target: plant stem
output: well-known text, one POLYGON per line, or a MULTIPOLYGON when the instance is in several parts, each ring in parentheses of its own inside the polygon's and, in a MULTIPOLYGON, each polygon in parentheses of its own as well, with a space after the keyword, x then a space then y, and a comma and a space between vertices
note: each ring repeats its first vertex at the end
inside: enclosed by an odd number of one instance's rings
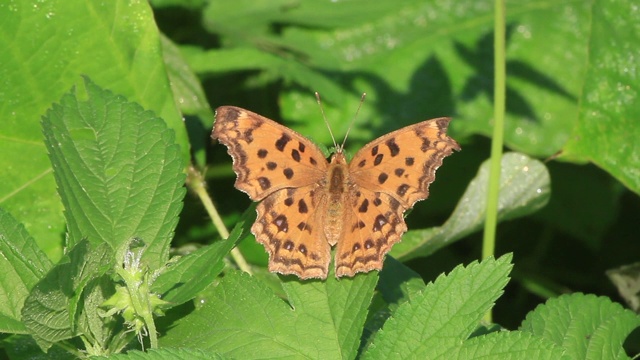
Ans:
MULTIPOLYGON (((499 195, 502 151, 504 131, 505 97, 506 68, 505 57, 505 5, 504 0, 495 0, 494 43, 494 124, 491 148, 491 163, 487 195, 487 202, 482 254, 482 258, 486 258, 494 255, 495 249, 498 205, 499 195)), ((492 316, 490 311, 485 318, 488 322, 492 322, 492 316)))
MULTIPOLYGON (((201 201, 212 222, 218 231, 222 238, 228 238, 229 232, 222 220, 213 202, 206 189, 206 184, 202 175, 194 166, 189 166, 187 184, 192 191, 196 194, 201 201)), ((251 268, 244 258, 240 251, 235 247, 231 252, 231 256, 239 269, 250 274, 252 274, 251 268)))

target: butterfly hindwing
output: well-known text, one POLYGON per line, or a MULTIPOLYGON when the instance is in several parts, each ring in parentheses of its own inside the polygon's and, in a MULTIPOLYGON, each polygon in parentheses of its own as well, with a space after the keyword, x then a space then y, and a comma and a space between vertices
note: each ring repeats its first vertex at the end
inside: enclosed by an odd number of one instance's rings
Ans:
POLYGON ((402 235, 407 229, 403 216, 404 209, 396 199, 384 193, 377 193, 361 188, 357 188, 350 194, 350 202, 346 205, 342 237, 336 248, 335 261, 336 276, 353 276, 358 272, 367 272, 373 270, 381 270, 383 265, 384 257, 394 244, 400 241, 402 235))
POLYGON ((297 274, 301 279, 314 278, 326 278, 331 257, 330 252, 330 246, 323 233, 322 225, 322 205, 323 197, 315 196, 311 186, 297 189, 284 189, 276 191, 263 200, 257 207, 258 216, 251 230, 258 242, 262 243, 269 254, 269 270, 283 274, 297 274))

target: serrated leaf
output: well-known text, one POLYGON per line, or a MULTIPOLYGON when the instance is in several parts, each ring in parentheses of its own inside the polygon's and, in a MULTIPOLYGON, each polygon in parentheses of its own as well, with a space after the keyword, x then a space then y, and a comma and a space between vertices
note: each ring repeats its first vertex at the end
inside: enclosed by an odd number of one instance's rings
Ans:
POLYGON ((637 145, 637 140, 640 136, 640 127, 638 123, 640 112, 638 105, 640 89, 640 78, 637 68, 637 60, 640 56, 640 50, 637 45, 640 40, 640 13, 634 0, 612 1, 595 0, 592 5, 591 26, 589 41, 586 77, 583 86, 579 118, 563 154, 570 158, 579 158, 591 161, 611 174, 637 194, 640 194, 640 150, 637 145))
POLYGON ((164 348, 160 349, 151 349, 146 352, 138 351, 130 351, 125 354, 117 354, 109 356, 99 356, 91 357, 91 359, 116 360, 182 360, 223 360, 228 358, 223 356, 216 352, 209 352, 199 349, 177 348, 164 348))
POLYGON ((49 106, 56 101, 74 85, 83 83, 81 75, 88 75, 96 82, 143 105, 163 118, 176 133, 176 140, 182 147, 181 157, 185 160, 189 158, 187 137, 183 121, 173 98, 163 61, 154 15, 148 3, 119 0, 104 2, 88 2, 79 0, 39 2, 17 1, 0 6, 0 48, 6 50, 0 52, 0 92, 2 99, 0 103, 0 135, 0 153, 12 155, 0 158, 0 198, 3 206, 22 222, 44 251, 55 261, 62 257, 65 226, 62 203, 55 191, 56 187, 46 149, 42 146, 41 117, 49 106))
POLYGON ((477 326, 480 320, 502 293, 511 269, 511 255, 505 255, 498 259, 487 259, 480 263, 474 262, 466 267, 458 266, 450 274, 441 276, 433 283, 428 284, 421 294, 410 301, 401 304, 384 325, 382 330, 377 333, 363 355, 363 359, 402 358, 420 358, 431 359, 447 354, 453 349, 461 345, 469 336, 477 326))
POLYGON ((415 300, 415 296, 420 296, 426 285, 420 275, 415 272, 391 256, 387 256, 376 288, 377 292, 371 305, 369 317, 365 326, 365 333, 361 348, 368 347, 371 340, 371 336, 377 332, 392 313, 402 304, 408 301, 415 300))
POLYGON ((566 360, 571 359, 569 356, 565 355, 563 349, 557 346, 553 343, 543 338, 535 337, 527 333, 516 331, 507 332, 507 331, 490 333, 486 335, 472 338, 464 342, 461 347, 450 353, 444 355, 439 358, 448 360, 453 359, 467 360, 476 359, 489 360, 493 359, 500 360, 509 360, 531 359, 542 360, 546 359, 553 360, 566 360))
POLYGON ((371 299, 377 279, 377 273, 361 274, 354 278, 337 280, 331 273, 326 281, 300 281, 296 278, 287 278, 282 285, 287 295, 288 304, 277 296, 263 283, 248 275, 236 272, 226 274, 214 291, 212 297, 205 299, 201 308, 177 322, 160 341, 163 346, 185 346, 216 350, 227 356, 245 359, 270 358, 340 358, 351 359, 355 357, 367 310, 367 306, 371 299))
POLYGON ((212 283, 224 268, 224 258, 231 251, 238 241, 246 237, 249 232, 249 227, 246 222, 247 212, 245 216, 237 223, 227 239, 221 240, 181 258, 178 262, 162 273, 154 282, 152 286, 153 293, 163 294, 162 299, 168 302, 173 306, 181 304, 192 299, 200 292, 212 283))
MULTIPOLYGON (((476 176, 469 184, 452 215, 441 227, 423 230, 410 231, 403 236, 403 240, 392 248, 390 254, 403 261, 417 257, 429 255, 444 246, 460 239, 482 228, 486 209, 486 193, 489 170, 489 159, 481 165, 476 176)), ((498 219, 502 221, 530 214, 538 210, 546 204, 550 195, 550 181, 549 174, 544 164, 523 154, 515 153, 505 153, 502 158, 500 188, 498 211, 498 219)))
POLYGON ((20 320, 20 313, 28 293, 53 265, 43 252, 38 248, 34 240, 20 223, 2 208, 0 208, 0 267, 2 275, 0 275, 0 332, 9 333, 26 333, 26 329, 20 320))
POLYGON ((63 96, 59 104, 54 104, 43 119, 43 130, 59 192, 63 202, 68 226, 68 245, 73 246, 84 238, 93 244, 107 244, 113 249, 118 249, 133 238, 141 238, 147 246, 144 257, 152 270, 160 267, 168 258, 168 250, 182 205, 181 201, 185 192, 183 185, 185 177, 182 171, 184 167, 178 146, 174 142, 174 134, 163 121, 138 105, 99 87, 86 78, 85 83, 86 99, 80 100, 75 90, 63 96))
POLYGON ((118 327, 114 325, 118 320, 112 317, 104 317, 101 306, 114 292, 114 285, 110 275, 104 275, 93 279, 85 286, 82 292, 82 302, 77 305, 80 311, 76 311, 77 315, 77 319, 74 324, 78 330, 77 332, 81 333, 95 349, 100 349, 101 352, 110 347, 109 341, 113 339, 114 333, 118 327))
POLYGON ((70 338, 77 335, 76 320, 84 289, 89 282, 105 274, 112 266, 113 257, 110 250, 106 244, 99 245, 92 249, 88 241, 81 241, 52 268, 46 276, 37 283, 25 301, 22 311, 22 321, 40 347, 45 351, 50 348, 53 343, 70 338))
POLYGON ((631 331, 640 326, 640 316, 612 301, 608 298, 576 293, 551 299, 528 314, 519 329, 547 339, 564 349, 573 359, 614 359, 627 358, 622 344, 631 331))

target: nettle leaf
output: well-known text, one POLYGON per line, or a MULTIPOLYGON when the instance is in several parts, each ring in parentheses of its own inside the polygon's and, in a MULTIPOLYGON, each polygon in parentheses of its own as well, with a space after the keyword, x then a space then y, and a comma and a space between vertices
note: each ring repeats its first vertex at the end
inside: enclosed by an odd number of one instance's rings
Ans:
POLYGON ((145 259, 151 269, 159 268, 168 258, 168 250, 182 205, 181 201, 185 192, 183 185, 185 177, 182 171, 184 167, 179 148, 174 141, 174 134, 162 120, 140 106, 95 85, 89 79, 85 79, 85 93, 77 94, 75 89, 64 95, 58 104, 54 104, 42 120, 43 131, 59 192, 64 205, 68 228, 68 246, 72 247, 84 238, 93 244, 107 244, 113 249, 118 249, 134 237, 142 239, 146 244, 145 259))
POLYGON ((246 274, 234 272, 226 274, 209 298, 203 299, 203 305, 191 314, 178 321, 174 325, 160 341, 163 346, 195 347, 215 350, 226 356, 245 359, 270 358, 312 358, 351 359, 356 356, 362 330, 378 276, 373 272, 339 280, 330 274, 326 281, 301 281, 293 277, 286 277, 282 284, 288 303, 276 296, 267 285, 246 274))
POLYGON ((0 207, 0 268, 2 272, 0 279, 0 332, 9 333, 27 333, 26 329, 20 320, 20 313, 26 298, 31 290, 53 265, 44 253, 39 249, 34 240, 21 223, 0 207))
POLYGON ((511 269, 511 255, 505 255, 498 259, 487 259, 480 263, 474 262, 466 267, 458 266, 449 274, 438 277, 434 283, 428 284, 424 290, 409 301, 402 303, 386 322, 381 330, 377 332, 363 355, 363 359, 402 358, 418 358, 433 359, 444 356, 462 345, 478 325, 480 320, 501 294, 508 281, 508 275, 511 269))
POLYGON ((88 241, 81 241, 53 267, 42 280, 38 282, 26 299, 22 312, 22 322, 44 352, 56 342, 74 337, 78 334, 76 323, 80 309, 79 305, 83 301, 85 287, 93 280, 103 275, 112 268, 112 254, 107 244, 101 244, 92 248, 88 241))
MULTIPOLYGON (((426 256, 431 254, 442 247, 481 229, 484 223, 486 204, 486 192, 488 181, 490 164, 488 159, 481 166, 476 176, 469 184, 465 192, 451 216, 441 227, 421 230, 410 230, 403 236, 403 240, 392 248, 390 254, 403 261, 422 256, 426 256)), ((547 203, 550 196, 550 178, 546 166, 539 161, 520 153, 507 153, 502 156, 498 217, 502 221, 530 214, 540 209, 547 203)))
POLYGON ((618 359, 627 357, 622 345, 627 336, 640 325, 640 316, 605 297, 576 293, 551 299, 528 314, 521 326, 521 330, 549 340, 561 347, 574 359, 618 359))
POLYGON ((147 352, 137 351, 130 351, 125 354, 117 354, 106 357, 107 356, 95 356, 90 359, 119 360, 200 360, 219 360, 230 359, 215 352, 209 352, 197 349, 179 348, 181 349, 165 348, 160 349, 151 349, 147 352))
POLYGON ((503 360, 514 359, 512 360, 531 359, 542 360, 546 359, 553 360, 568 360, 572 358, 564 353, 563 349, 546 339, 533 336, 531 334, 517 331, 509 332, 495 332, 482 336, 474 337, 464 342, 461 347, 450 353, 444 354, 438 358, 447 360, 456 359, 464 360, 477 359, 488 360, 490 359, 503 360))
POLYGON ((256 217, 247 211, 237 223, 227 239, 217 241, 190 254, 180 258, 177 262, 160 274, 153 284, 152 289, 154 293, 163 294, 162 299, 176 306, 192 299, 200 292, 210 285, 222 271, 225 265, 224 259, 238 242, 248 236, 251 223, 247 223, 247 217, 256 217))
POLYGON ((140 104, 163 118, 176 133, 176 140, 182 147, 181 155, 185 161, 189 159, 188 140, 183 120, 172 93, 163 59, 158 30, 151 7, 146 1, 115 0, 101 3, 72 0, 37 3, 18 1, 9 6, 0 6, 0 42, 2 71, 0 112, 1 154, 11 154, 0 159, 0 192, 4 207, 25 225, 43 251, 55 261, 62 257, 65 226, 63 206, 58 195, 47 151, 42 145, 41 116, 52 103, 59 100, 74 84, 82 84, 81 74, 89 76, 98 83, 140 104))
POLYGON ((591 161, 608 172, 637 194, 640 194, 640 149, 637 145, 637 141, 640 137, 640 127, 637 122, 640 117, 639 99, 640 86, 637 62, 640 55, 640 49, 637 45, 640 41, 640 12, 633 10, 637 3, 633 0, 611 1, 593 1, 587 60, 582 62, 588 65, 582 91, 581 106, 578 120, 564 151, 563 156, 591 161))

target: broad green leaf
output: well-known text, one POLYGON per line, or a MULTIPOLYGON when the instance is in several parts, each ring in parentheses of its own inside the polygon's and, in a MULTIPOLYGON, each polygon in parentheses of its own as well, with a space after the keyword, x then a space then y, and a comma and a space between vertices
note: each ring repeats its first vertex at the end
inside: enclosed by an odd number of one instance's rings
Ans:
POLYGON ((464 342, 461 347, 451 353, 445 354, 438 359, 450 360, 454 359, 467 360, 475 359, 490 360, 506 360, 511 359, 515 360, 528 359, 545 360, 543 359, 556 360, 567 360, 571 359, 569 356, 565 355, 563 349, 548 340, 543 338, 535 337, 528 333, 516 331, 505 332, 496 332, 485 335, 472 338, 464 342))
MULTIPOLYGON (((395 257, 404 261, 417 257, 429 255, 444 246, 460 239, 482 228, 485 215, 486 203, 486 193, 489 170, 489 161, 487 160, 481 166, 475 178, 471 181, 450 218, 441 227, 422 230, 416 230, 410 231, 403 237, 403 241, 395 245, 390 254, 395 257)), ((501 221, 519 217, 535 212, 546 204, 550 195, 550 185, 549 174, 544 164, 523 154, 513 153, 505 153, 502 158, 501 169, 500 194, 498 209, 498 216, 501 221)))
POLYGON ((43 132, 67 218, 69 247, 86 238, 93 244, 108 244, 114 251, 135 238, 142 239, 147 246, 145 257, 151 269, 158 269, 168 258, 168 250, 182 205, 184 176, 182 172, 184 165, 180 156, 179 147, 174 141, 174 132, 166 127, 165 123, 151 112, 143 109, 138 105, 99 87, 87 79, 84 85, 85 94, 75 90, 63 96, 59 104, 54 104, 43 119, 43 132))
POLYGON ((411 358, 432 359, 449 354, 451 350, 459 347, 478 325, 480 320, 502 293, 511 269, 511 255, 506 255, 496 260, 489 258, 480 263, 474 262, 466 267, 458 266, 449 274, 438 277, 434 283, 428 284, 421 294, 400 305, 375 336, 364 353, 363 359, 411 358))
POLYGON ((22 312, 22 321, 39 346, 45 351, 51 347, 55 342, 68 339, 78 334, 75 324, 78 311, 82 311, 82 301, 84 289, 90 282, 106 273, 113 265, 111 252, 105 243, 92 248, 88 241, 81 241, 67 254, 36 285, 26 299, 22 312))
POLYGON ((355 357, 367 311, 377 279, 377 273, 362 274, 352 278, 337 280, 331 273, 326 281, 300 281, 296 278, 287 277, 283 285, 289 303, 278 297, 263 283, 248 275, 237 272, 230 272, 225 275, 210 297, 203 299, 203 305, 194 312, 178 321, 174 325, 160 341, 162 346, 195 347, 214 350, 230 357, 246 359, 269 358, 304 358, 351 359, 355 357))
POLYGON ((0 7, 0 70, 0 153, 9 155, 0 159, 0 204, 22 222, 48 256, 54 259, 61 258, 65 228, 63 213, 46 150, 42 143, 41 117, 54 101, 58 101, 73 85, 82 83, 81 75, 88 76, 101 85, 138 102, 164 119, 175 132, 177 141, 182 147, 180 157, 188 159, 188 142, 183 122, 172 95, 163 60, 158 31, 148 3, 119 0, 101 2, 74 0, 37 2, 25 1, 1 2, 0 7))
POLYGON ((20 319, 20 313, 28 293, 53 265, 43 252, 38 248, 34 240, 20 223, 2 208, 0 208, 0 267, 2 274, 0 278, 0 332, 9 333, 26 333, 26 330, 20 319))
POLYGON ((380 292, 387 303, 391 304, 393 309, 402 304, 413 299, 424 291, 425 284, 421 276, 389 255, 385 260, 383 269, 380 273, 380 279, 376 288, 380 292))
POLYGON ((117 354, 109 356, 99 356, 93 357, 90 359, 117 360, 198 360, 223 360, 228 358, 223 356, 216 352, 208 352, 203 350, 197 349, 182 348, 178 349, 170 348, 163 348, 161 349, 150 349, 146 352, 138 351, 130 351, 125 354, 117 354))
MULTIPOLYGON (((320 69, 328 78, 342 86, 342 93, 322 95, 339 101, 326 104, 325 109, 335 134, 344 134, 363 91, 368 94, 366 103, 351 133, 352 146, 408 124, 439 116, 453 116, 452 129, 454 135, 480 133, 489 136, 492 130, 492 42, 493 4, 489 1, 402 1, 381 16, 336 29, 288 26, 284 27, 279 45, 295 51, 311 68, 320 69)), ((586 35, 589 31, 589 4, 582 2, 539 3, 534 1, 512 1, 507 4, 508 40, 507 46, 508 96, 505 140, 507 145, 520 151, 541 156, 549 156, 558 151, 568 138, 578 111, 577 98, 581 90, 585 64, 579 60, 586 54, 586 35)), ((305 82, 297 82, 305 88, 294 87, 282 96, 283 118, 288 119, 320 119, 313 95, 314 87, 305 82)), ((295 128, 304 134, 317 134, 317 142, 328 143, 330 139, 322 121, 309 121, 295 128)), ((306 2, 299 7, 313 7, 313 2, 306 2)))
POLYGON ((384 324, 384 323, 400 305, 408 301, 414 300, 421 295, 426 285, 420 275, 415 272, 391 256, 386 256, 384 264, 376 289, 377 291, 369 309, 370 313, 365 327, 364 340, 360 348, 368 347, 374 333, 375 334, 384 324))
POLYGON ((640 148, 636 145, 640 135, 640 109, 638 105, 640 88, 640 76, 637 65, 640 57, 640 49, 637 45, 640 41, 640 12, 634 0, 611 1, 597 0, 592 4, 591 28, 589 40, 586 76, 581 98, 581 107, 578 121, 566 146, 563 155, 569 158, 578 158, 590 161, 607 171, 637 194, 640 194, 640 148))
POLYGON ((194 158, 199 166, 204 166, 206 160, 204 151, 206 146, 204 139, 208 139, 214 119, 214 114, 207 100, 199 80, 183 58, 178 47, 169 39, 165 36, 161 36, 163 57, 165 62, 173 93, 177 104, 182 112, 185 116, 185 123, 188 132, 191 149, 194 154, 194 158))
POLYGON ((608 298, 576 293, 551 299, 528 314, 519 329, 549 340, 561 347, 574 359, 622 359, 627 357, 622 346, 623 342, 630 332, 640 326, 640 316, 612 301, 608 298))
POLYGON ((246 215, 238 222, 227 239, 217 241, 210 245, 196 251, 179 259, 176 263, 160 274, 153 284, 152 289, 153 293, 163 294, 162 299, 169 302, 173 306, 181 304, 192 299, 199 293, 213 282, 223 269, 225 264, 224 259, 233 248, 238 241, 246 237, 250 231, 246 221, 246 215))

